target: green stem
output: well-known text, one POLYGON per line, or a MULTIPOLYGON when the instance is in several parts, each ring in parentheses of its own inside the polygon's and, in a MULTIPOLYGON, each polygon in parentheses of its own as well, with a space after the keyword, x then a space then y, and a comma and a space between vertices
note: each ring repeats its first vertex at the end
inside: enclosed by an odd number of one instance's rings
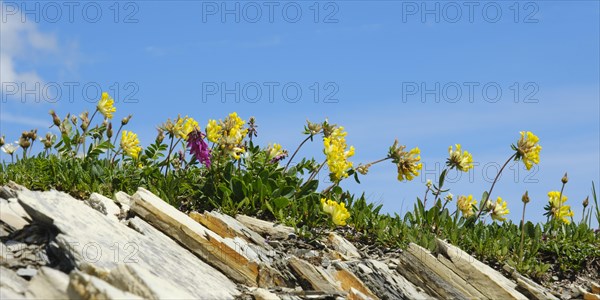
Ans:
POLYGON ((285 172, 289 166, 293 159, 296 155, 301 147, 310 139, 314 136, 311 133, 307 138, 303 140, 294 152, 288 161, 285 167, 284 168, 283 172, 285 172))
MULTIPOLYGON (((85 139, 86 141, 85 135, 87 134, 89 127, 90 127, 95 116, 98 111, 98 108, 96 108, 96 109, 89 120, 88 126, 83 132, 81 136, 84 140, 83 139, 84 147, 84 153, 85 151, 85 139)), ((79 148, 81 144, 77 140, 77 146, 75 152, 75 156, 77 155, 79 148)))
POLYGON ((486 199, 482 199, 481 205, 478 213, 475 219, 476 220, 479 218, 485 206, 485 203, 490 197, 494 187, 501 174, 504 169, 508 164, 517 154, 518 153, 513 153, 515 154, 511 155, 501 168, 495 178, 487 194, 487 198, 486 199))
POLYGON ((169 150, 167 157, 166 162, 165 176, 167 175, 170 165, 172 151, 174 147, 173 148, 174 138, 175 137, 171 136, 171 140, 169 150))
POLYGON ((308 180, 306 181, 307 183, 314 179, 315 176, 316 178, 316 176, 320 171, 326 163, 326 160, 325 160, 316 171, 312 173, 308 180))
POLYGON ((524 261, 523 253, 524 235, 525 231, 524 224, 526 207, 527 203, 525 201, 523 204, 523 210, 521 224, 521 238, 520 242, 519 253, 521 261, 524 261))
MULTIPOLYGON (((559 198, 558 203, 559 201, 558 211, 557 211, 559 218, 560 216, 560 211, 562 204, 562 196, 564 188, 566 184, 564 183, 563 183, 560 191, 559 198)), ((571 218, 572 220, 572 217, 571 218)))

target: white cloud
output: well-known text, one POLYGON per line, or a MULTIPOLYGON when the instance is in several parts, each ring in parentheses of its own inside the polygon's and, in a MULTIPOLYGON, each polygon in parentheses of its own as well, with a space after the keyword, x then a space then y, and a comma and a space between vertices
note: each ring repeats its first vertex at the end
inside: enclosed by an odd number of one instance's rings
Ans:
POLYGON ((9 112, 0 111, 0 118, 3 122, 22 125, 30 126, 34 128, 47 128, 51 125, 49 121, 42 121, 38 118, 34 118, 23 116, 10 114, 9 112))
MULTIPOLYGON (((37 83, 43 84, 43 79, 38 73, 34 66, 42 60, 64 62, 65 67, 72 71, 73 63, 69 57, 62 59, 63 53, 73 54, 73 51, 64 51, 70 49, 60 49, 58 40, 55 34, 52 33, 42 32, 36 23, 29 21, 22 22, 20 13, 4 15, 0 29, 0 81, 5 82, 12 82, 29 86, 33 86, 37 83), (47 56, 58 57, 59 59, 50 59, 46 60, 47 56)), ((0 2, 3 10, 6 9, 4 2, 0 2)))

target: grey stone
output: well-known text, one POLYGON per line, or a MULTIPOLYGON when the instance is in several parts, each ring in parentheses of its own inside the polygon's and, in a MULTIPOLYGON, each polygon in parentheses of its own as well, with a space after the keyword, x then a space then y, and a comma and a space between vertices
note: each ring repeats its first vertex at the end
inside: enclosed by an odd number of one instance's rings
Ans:
POLYGON ((61 251, 68 254, 76 267, 80 268, 86 263, 91 263, 98 268, 108 270, 116 268, 121 263, 128 263, 124 260, 135 261, 136 266, 154 274, 159 274, 162 280, 196 298, 230 299, 239 294, 234 283, 218 271, 208 265, 140 219, 139 223, 145 226, 143 234, 134 230, 115 220, 104 215, 66 194, 57 191, 43 192, 35 192, 24 190, 18 192, 19 202, 35 222, 55 226, 61 232, 55 237, 61 251), (195 288, 200 281, 203 288, 195 288))
POLYGON ((17 270, 16 274, 22 277, 33 277, 37 274, 37 270, 32 268, 21 268, 17 270))

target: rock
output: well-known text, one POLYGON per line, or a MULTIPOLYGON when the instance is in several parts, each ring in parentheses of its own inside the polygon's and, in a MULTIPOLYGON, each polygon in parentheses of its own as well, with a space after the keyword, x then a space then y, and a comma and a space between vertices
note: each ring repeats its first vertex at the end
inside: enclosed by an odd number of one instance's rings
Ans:
POLYGON ((29 220, 25 219, 30 217, 26 215, 21 215, 22 211, 17 208, 18 211, 14 211, 12 207, 18 207, 18 204, 12 204, 7 200, 0 198, 0 219, 4 224, 8 225, 8 231, 12 232, 20 230, 24 227, 29 224, 29 220))
POLYGON ((343 255, 344 260, 348 260, 360 258, 361 256, 356 247, 344 238, 333 232, 328 234, 328 244, 334 249, 343 255))
POLYGON ((320 267, 312 265, 309 263, 294 256, 289 258, 289 263, 291 267, 298 275, 302 279, 306 282, 316 291, 318 291, 333 294, 338 294, 342 293, 345 294, 342 289, 328 273, 320 267))
POLYGON ((14 300, 27 299, 26 297, 21 294, 17 293, 11 289, 5 287, 1 287, 0 285, 0 299, 9 299, 14 300))
POLYGON ((37 275, 33 277, 29 283, 26 294, 27 298, 44 299, 63 299, 67 298, 67 290, 69 282, 69 276, 66 274, 56 270, 46 267, 41 267, 37 275))
POLYGON ((74 299, 142 299, 142 298, 134 294, 121 290, 98 278, 75 270, 76 271, 71 272, 67 292, 69 298, 74 299))
POLYGON ((208 228, 222 237, 228 237, 232 238, 237 236, 266 249, 271 248, 263 237, 249 228, 245 225, 231 216, 220 213, 216 211, 206 212, 202 214, 195 212, 190 213, 190 217, 208 228))
POLYGON ((528 299, 515 289, 517 285, 489 266, 481 262, 462 250, 439 239, 436 240, 438 251, 445 257, 450 260, 442 260, 445 264, 458 274, 470 284, 487 297, 493 299, 528 299))
POLYGON ((75 266, 81 268, 87 264, 93 264, 96 268, 109 270, 116 268, 119 263, 135 262, 136 266, 156 274, 160 274, 161 279, 193 296, 193 298, 230 299, 239 294, 234 283, 222 274, 197 258, 188 251, 182 248, 176 243, 152 228, 143 233, 134 230, 121 223, 110 218, 66 194, 54 191, 48 192, 35 192, 24 190, 18 192, 19 202, 34 220, 47 226, 56 227, 60 233, 56 237, 56 242, 62 252, 68 254, 75 266), (200 289, 194 287, 202 281, 204 288, 200 289))
POLYGON ((118 219, 119 215, 121 214, 121 210, 114 202, 114 201, 100 194, 96 193, 92 193, 88 199, 84 201, 86 204, 110 218, 118 219))
POLYGON ((19 268, 16 273, 18 276, 25 277, 33 277, 37 274, 37 270, 32 268, 19 268))
POLYGON ((532 299, 545 300, 558 300, 550 291, 536 283, 530 279, 525 277, 520 274, 513 268, 508 265, 504 265, 503 269, 509 273, 517 282, 518 287, 532 299))
POLYGON ((243 215, 236 215, 236 219, 242 223, 250 229, 264 236, 268 236, 273 239, 284 239, 293 238, 294 234, 294 228, 283 225, 261 220, 251 217, 243 215))
POLYGON ((253 291, 252 292, 252 296, 257 300, 280 300, 280 298, 275 294, 265 289, 261 288, 258 288, 253 291))
POLYGON ((131 210, 172 238, 176 240, 205 261, 235 280, 251 286, 258 286, 261 279, 269 278, 273 282, 260 282, 270 286, 283 285, 284 281, 280 274, 265 262, 261 261, 261 257, 249 246, 247 241, 238 237, 234 238, 223 238, 143 188, 139 188, 132 198, 131 210))
POLYGON ((358 266, 361 272, 362 272, 366 275, 368 275, 374 272, 373 271, 373 270, 368 267, 365 265, 361 263, 359 263, 358 266))
POLYGON ((124 219, 127 215, 130 209, 131 201, 131 196, 124 192, 120 191, 116 193, 115 194, 114 198, 116 202, 120 204, 120 217, 124 219))
POLYGON ((178 288, 148 271, 133 264, 121 264, 115 269, 110 271, 110 274, 107 276, 106 280, 114 286, 124 291, 130 292, 140 296, 146 299, 192 299, 194 297, 185 291, 178 288))
POLYGON ((115 193, 114 197, 115 201, 122 205, 127 205, 129 208, 131 205, 131 196, 126 193, 122 191, 118 191, 120 192, 115 193))
MULTIPOLYGON (((5 291, 10 291, 16 294, 24 294, 27 289, 28 282, 13 271, 2 266, 0 266, 0 288, 5 289, 5 291)), ((12 299, 10 298, 4 298, 0 297, 2 299, 12 299)))
POLYGON ((332 274, 335 280, 340 283, 342 289, 348 293, 350 299, 378 299, 368 287, 355 275, 351 272, 346 264, 340 262, 334 264, 335 268, 328 273, 332 274))
POLYGON ((0 264, 6 260, 11 259, 13 258, 12 251, 9 250, 9 249, 4 243, 0 242, 0 264))
POLYGON ((425 290, 430 295, 440 298, 475 298, 480 299, 485 297, 464 279, 452 271, 449 267, 442 263, 426 249, 410 242, 406 250, 401 254, 397 271, 414 284, 425 290))
POLYGON ((16 198, 16 191, 7 186, 0 186, 0 198, 1 198, 5 199, 16 198))
POLYGON ((599 294, 600 294, 600 285, 598 283, 594 282, 590 282, 591 288, 592 293, 599 294))

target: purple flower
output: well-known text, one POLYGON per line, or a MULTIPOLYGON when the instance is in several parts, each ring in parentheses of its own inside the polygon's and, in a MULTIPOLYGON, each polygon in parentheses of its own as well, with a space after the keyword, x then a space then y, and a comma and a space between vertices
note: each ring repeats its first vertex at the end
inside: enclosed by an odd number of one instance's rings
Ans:
POLYGON ((195 130, 189 133, 187 143, 188 141, 187 147, 190 148, 190 152, 196 159, 202 163, 208 168, 210 168, 211 162, 210 158, 211 152, 209 148, 208 149, 208 144, 204 140, 205 134, 198 130, 195 130))

